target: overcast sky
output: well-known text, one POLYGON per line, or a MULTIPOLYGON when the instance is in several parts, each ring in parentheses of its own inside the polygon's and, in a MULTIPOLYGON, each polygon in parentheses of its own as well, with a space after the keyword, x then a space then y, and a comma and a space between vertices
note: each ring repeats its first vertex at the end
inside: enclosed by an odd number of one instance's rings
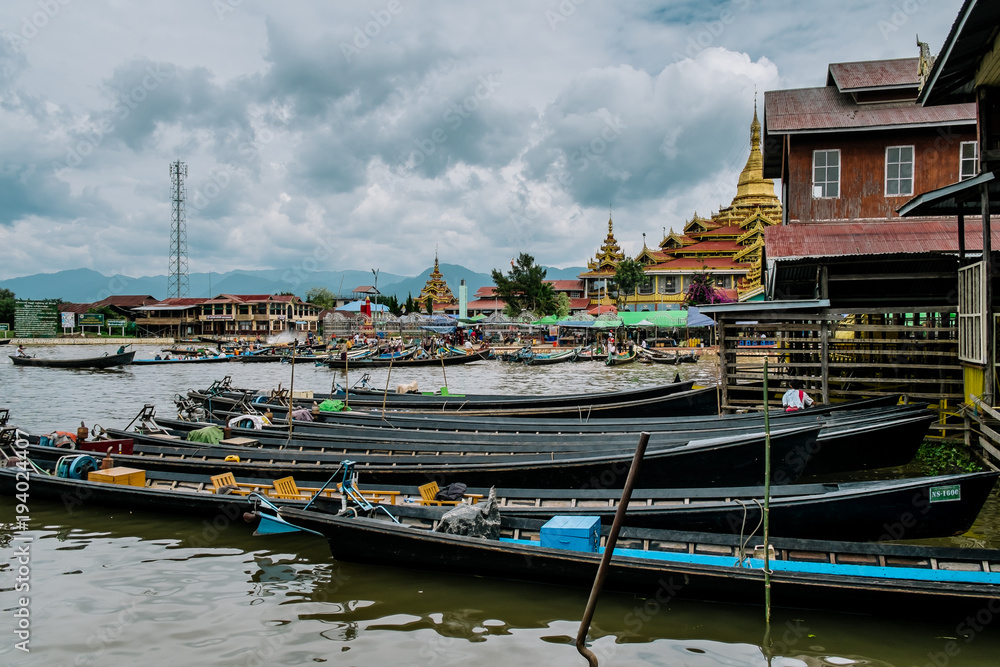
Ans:
POLYGON ((179 0, 158 3, 121 0, 4 0, 0 5, 0 241, 4 250, 0 278, 79 267, 136 276, 168 273, 171 213, 169 164, 176 159, 187 163, 187 226, 190 272, 267 268, 380 269, 413 276, 432 263, 436 245, 441 260, 481 271, 504 267, 520 251, 551 267, 581 265, 597 251, 612 207, 617 237, 629 254, 659 242, 663 228, 678 228, 696 211, 705 216, 731 200, 748 148, 755 91, 824 85, 827 63, 917 56, 916 33, 938 53, 962 0, 712 1, 505 0, 498 2, 179 0))

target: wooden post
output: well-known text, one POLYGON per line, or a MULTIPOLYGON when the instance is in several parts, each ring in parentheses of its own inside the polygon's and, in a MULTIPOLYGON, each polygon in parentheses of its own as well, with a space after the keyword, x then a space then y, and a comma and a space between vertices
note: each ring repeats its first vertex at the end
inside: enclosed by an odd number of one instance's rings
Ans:
POLYGON ((994 270, 992 258, 991 235, 991 228, 988 186, 984 183, 981 187, 981 199, 983 238, 983 251, 984 269, 983 273, 985 310, 985 337, 986 353, 985 358, 986 364, 984 382, 984 392, 983 399, 990 406, 994 405, 994 393, 995 377, 993 342, 994 331, 991 280, 994 270))
POLYGON ((830 399, 829 376, 829 351, 830 321, 825 314, 820 322, 821 332, 821 378, 822 402, 829 405, 830 399))
POLYGON ((957 216, 958 228, 958 244, 960 267, 965 257, 965 218, 964 211, 960 209, 957 216))
POLYGON ((727 380, 727 367, 728 363, 726 349, 726 322, 724 318, 720 317, 718 323, 718 327, 719 331, 718 335, 719 373, 719 384, 721 396, 720 406, 719 406, 721 414, 723 404, 729 406, 729 400, 727 380))

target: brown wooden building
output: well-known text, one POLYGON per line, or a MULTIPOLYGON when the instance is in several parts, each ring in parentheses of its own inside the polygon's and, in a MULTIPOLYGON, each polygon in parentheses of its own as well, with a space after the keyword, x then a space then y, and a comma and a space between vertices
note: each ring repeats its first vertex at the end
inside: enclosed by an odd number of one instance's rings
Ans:
POLYGON ((785 224, 822 221, 880 221, 898 219, 897 209, 914 196, 976 175, 976 104, 964 102, 924 108, 917 101, 920 83, 921 58, 902 59, 830 64, 825 87, 765 92, 764 126, 764 178, 781 178, 785 224))

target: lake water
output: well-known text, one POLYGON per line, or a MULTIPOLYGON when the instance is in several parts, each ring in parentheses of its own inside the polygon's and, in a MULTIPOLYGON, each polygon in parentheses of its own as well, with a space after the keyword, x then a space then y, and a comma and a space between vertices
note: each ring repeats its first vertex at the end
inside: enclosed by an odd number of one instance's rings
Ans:
MULTIPOLYGON (((325 541, 307 536, 253 537, 245 524, 217 525, 198 519, 97 508, 68 508, 59 503, 30 500, 30 529, 14 530, 14 499, 0 496, 0 665, 357 665, 586 665, 573 646, 587 591, 421 572, 332 561, 325 541), (18 607, 16 548, 30 543, 30 654, 15 649, 14 612, 18 607)), ((88 425, 125 426, 147 402, 172 416, 174 396, 231 374, 235 386, 270 388, 291 385, 291 367, 285 364, 237 364, 137 367, 105 371, 18 368, 0 362, 0 377, 13 423, 36 433, 88 425)), ((909 620, 810 611, 775 609, 772 665, 804 667, 845 665, 911 667, 958 665, 1000 665, 1000 620, 982 619, 982 628, 947 655, 962 618, 909 620)), ((593 649, 604 665, 767 666, 761 646, 764 628, 762 607, 672 601, 664 608, 631 595, 603 594, 592 627, 593 649)), ((503 393, 553 393, 630 388, 671 381, 676 373, 708 383, 714 380, 716 366, 707 359, 695 365, 607 367, 593 362, 534 368, 491 362, 455 367, 417 369, 392 375, 390 385, 416 380, 425 391, 447 385, 452 392, 503 393)), ((992 501, 971 532, 951 543, 999 546, 1000 512, 992 501)), ((327 392, 335 379, 344 384, 344 375, 298 362, 293 387, 327 392)), ((85 347, 35 348, 43 356, 93 356, 115 348, 85 347)), ((387 372, 372 372, 372 385, 385 387, 387 372)), ((156 349, 140 345, 137 357, 151 357, 156 349)))

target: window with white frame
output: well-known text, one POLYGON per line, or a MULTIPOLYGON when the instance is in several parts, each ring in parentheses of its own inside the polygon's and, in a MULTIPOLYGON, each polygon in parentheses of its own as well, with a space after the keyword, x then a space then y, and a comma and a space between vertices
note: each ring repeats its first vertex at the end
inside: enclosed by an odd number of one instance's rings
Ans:
POLYGON ((838 198, 840 194, 840 150, 816 150, 813 155, 813 198, 838 198))
POLYGON ((960 180, 967 180, 977 175, 978 167, 978 142, 973 141, 961 142, 960 147, 960 180))
POLYGON ((885 190, 886 196, 909 196, 913 194, 913 182, 914 150, 913 146, 895 146, 886 148, 886 179, 885 190))

